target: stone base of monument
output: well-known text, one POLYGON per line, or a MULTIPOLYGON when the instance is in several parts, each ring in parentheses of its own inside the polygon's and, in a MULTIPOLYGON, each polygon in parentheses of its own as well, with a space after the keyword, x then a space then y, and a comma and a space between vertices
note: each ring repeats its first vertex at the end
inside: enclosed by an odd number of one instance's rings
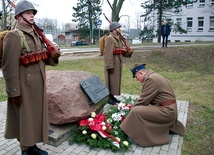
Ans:
POLYGON ((71 136, 70 133, 71 130, 73 130, 77 129, 77 123, 73 123, 73 124, 62 125, 60 126, 54 125, 50 125, 49 132, 49 139, 48 144, 53 146, 56 147, 58 146, 65 141, 71 136))
MULTIPOLYGON (((49 139, 48 144, 53 146, 56 147, 60 145, 62 143, 67 140, 72 136, 70 131, 72 130, 76 130, 78 125, 77 121, 76 123, 71 123, 63 125, 54 125, 50 124, 49 133, 49 139)), ((104 109, 103 109, 106 104, 108 100, 108 96, 107 96, 104 98, 96 104, 91 103, 92 109, 97 109, 96 113, 102 113, 104 109)))

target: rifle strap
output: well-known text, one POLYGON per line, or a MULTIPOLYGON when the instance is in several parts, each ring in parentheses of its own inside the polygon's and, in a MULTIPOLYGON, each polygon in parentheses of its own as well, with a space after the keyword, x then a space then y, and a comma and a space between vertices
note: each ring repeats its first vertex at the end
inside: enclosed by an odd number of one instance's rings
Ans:
POLYGON ((19 34, 21 38, 21 44, 23 48, 23 44, 24 46, 27 50, 28 53, 31 52, 31 51, 28 44, 22 31, 18 29, 17 30, 17 31, 19 34))

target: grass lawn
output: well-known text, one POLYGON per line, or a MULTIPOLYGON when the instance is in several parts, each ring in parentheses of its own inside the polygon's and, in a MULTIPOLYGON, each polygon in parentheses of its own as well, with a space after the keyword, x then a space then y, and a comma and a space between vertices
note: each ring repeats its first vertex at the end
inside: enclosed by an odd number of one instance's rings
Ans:
MULTIPOLYGON (((140 94, 141 88, 141 84, 134 79, 132 77, 130 69, 135 63, 146 63, 148 69, 151 69, 161 74, 169 80, 175 92, 177 100, 186 100, 190 102, 188 112, 188 118, 186 132, 182 149, 182 154, 187 155, 199 154, 200 155, 207 155, 214 154, 214 124, 213 126, 214 117, 214 46, 208 46, 176 47, 172 47, 165 49, 160 49, 146 52, 140 51, 135 51, 132 58, 124 58, 122 81, 122 93, 126 93, 136 95, 140 94)), ((104 82, 103 67, 104 63, 102 58, 92 59, 84 59, 68 61, 61 61, 57 67, 47 67, 47 70, 79 70, 88 71, 100 77, 104 82)), ((4 81, 0 77, 0 101, 6 100, 5 87, 4 81)))

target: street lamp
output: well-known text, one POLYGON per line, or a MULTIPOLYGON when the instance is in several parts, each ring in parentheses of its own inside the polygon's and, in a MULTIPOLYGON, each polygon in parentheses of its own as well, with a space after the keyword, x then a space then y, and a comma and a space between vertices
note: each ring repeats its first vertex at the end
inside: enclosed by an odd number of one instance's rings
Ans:
POLYGON ((90 34, 90 44, 93 44, 93 28, 94 22, 93 24, 94 20, 92 17, 91 19, 90 23, 91 21, 90 34))

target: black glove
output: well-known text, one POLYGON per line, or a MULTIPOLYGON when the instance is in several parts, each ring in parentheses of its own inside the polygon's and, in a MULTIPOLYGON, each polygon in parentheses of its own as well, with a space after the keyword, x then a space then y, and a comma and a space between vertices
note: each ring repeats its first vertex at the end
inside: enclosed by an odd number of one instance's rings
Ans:
POLYGON ((14 104, 19 108, 22 102, 21 96, 16 96, 18 97, 13 97, 9 98, 10 102, 13 104, 14 104))
POLYGON ((114 72, 114 68, 110 68, 112 69, 108 69, 109 74, 113 74, 114 72))

